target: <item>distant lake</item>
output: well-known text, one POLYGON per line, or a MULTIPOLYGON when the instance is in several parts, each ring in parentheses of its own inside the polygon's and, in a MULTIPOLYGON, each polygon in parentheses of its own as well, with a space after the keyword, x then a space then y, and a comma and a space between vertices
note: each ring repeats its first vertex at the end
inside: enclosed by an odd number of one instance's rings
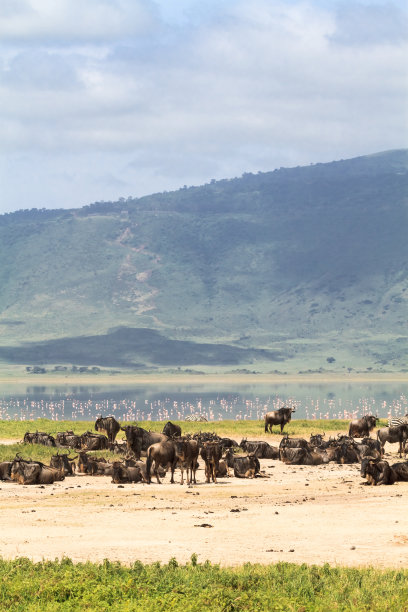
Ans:
POLYGON ((184 420, 187 416, 198 413, 204 415, 210 422, 225 419, 240 420, 250 420, 261 419, 266 411, 276 409, 284 405, 290 405, 296 408, 295 418, 320 419, 345 418, 371 413, 383 418, 408 413, 408 383, 336 383, 326 384, 304 383, 283 383, 271 385, 260 384, 232 385, 138 385, 121 388, 117 386, 82 386, 62 387, 0 385, 0 420, 30 420, 41 418, 56 420, 94 420, 97 415, 114 415, 120 422, 155 420, 184 420))

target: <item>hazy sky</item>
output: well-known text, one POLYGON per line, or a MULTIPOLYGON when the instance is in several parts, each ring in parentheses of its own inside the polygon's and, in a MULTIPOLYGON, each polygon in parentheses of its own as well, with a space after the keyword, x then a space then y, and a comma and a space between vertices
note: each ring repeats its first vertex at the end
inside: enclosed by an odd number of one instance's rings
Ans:
POLYGON ((328 161, 408 146, 407 112, 408 104, 408 18, 404 3, 383 1, 216 0, 0 0, 0 213, 22 208, 78 207, 94 201, 141 195, 258 171, 328 161))

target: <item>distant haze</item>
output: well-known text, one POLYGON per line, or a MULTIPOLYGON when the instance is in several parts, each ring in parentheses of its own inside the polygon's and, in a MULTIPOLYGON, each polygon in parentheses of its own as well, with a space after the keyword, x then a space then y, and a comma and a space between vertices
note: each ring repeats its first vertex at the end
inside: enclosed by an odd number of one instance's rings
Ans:
POLYGON ((19 209, 80 207, 91 202, 153 193, 258 171, 329 161, 408 146, 407 115, 407 9, 402 2, 351 0, 335 2, 284 0, 271 2, 266 0, 155 0, 2 0, 0 4, 0 213, 19 209))

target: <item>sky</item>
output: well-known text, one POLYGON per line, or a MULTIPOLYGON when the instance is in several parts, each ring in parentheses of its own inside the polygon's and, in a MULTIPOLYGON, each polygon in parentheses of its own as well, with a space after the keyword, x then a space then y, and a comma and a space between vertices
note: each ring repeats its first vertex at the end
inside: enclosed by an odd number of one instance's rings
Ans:
POLYGON ((0 0, 0 213, 33 208, 76 208, 97 201, 140 196, 254 172, 348 158, 408 146, 408 9, 403 2, 352 0, 106 0, 0 0))

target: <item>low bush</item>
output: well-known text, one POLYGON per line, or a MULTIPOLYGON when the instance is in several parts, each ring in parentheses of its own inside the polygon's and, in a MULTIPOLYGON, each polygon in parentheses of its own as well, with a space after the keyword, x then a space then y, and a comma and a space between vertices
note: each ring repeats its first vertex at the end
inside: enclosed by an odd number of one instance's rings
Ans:
POLYGON ((64 610, 114 611, 127 610, 149 612, 165 610, 199 611, 203 610, 230 611, 325 611, 330 610, 353 611, 357 610, 397 612, 408 611, 408 597, 407 592, 408 570, 380 570, 372 568, 361 569, 281 563, 265 566, 248 564, 235 568, 223 568, 206 562, 202 564, 197 562, 197 556, 193 555, 190 562, 182 566, 173 558, 165 566, 158 563, 145 565, 136 560, 130 567, 106 560, 102 564, 84 563, 75 564, 69 559, 33 563, 24 557, 11 561, 0 560, 0 609, 30 612, 64 610))

